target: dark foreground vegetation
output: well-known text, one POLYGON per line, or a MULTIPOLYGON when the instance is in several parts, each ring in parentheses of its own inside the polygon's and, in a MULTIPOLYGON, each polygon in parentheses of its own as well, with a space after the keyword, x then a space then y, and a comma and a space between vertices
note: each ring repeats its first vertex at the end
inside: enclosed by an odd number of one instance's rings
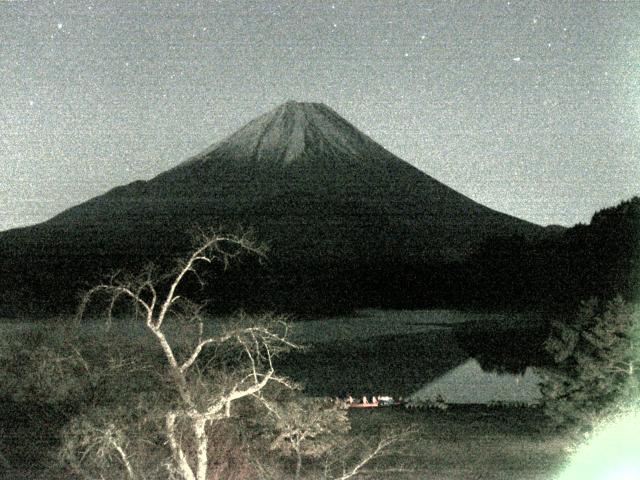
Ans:
MULTIPOLYGON (((303 388, 287 394, 276 385, 262 393, 273 408, 286 408, 291 423, 278 424, 260 404, 249 398, 234 405, 231 417, 220 419, 209 432, 210 478, 296 478, 296 454, 276 441, 292 424, 318 427, 301 452, 300 478, 339 478, 323 473, 327 461, 335 474, 356 465, 384 439, 399 440, 374 458, 353 478, 465 480, 471 478, 548 480, 561 470, 569 459, 569 452, 596 424, 625 405, 633 405, 638 399, 638 372, 628 370, 638 359, 637 313, 619 299, 609 303, 587 303, 573 322, 555 323, 546 342, 547 354, 544 368, 539 368, 545 395, 542 406, 442 405, 438 408, 391 408, 361 411, 342 411, 327 399, 337 395, 387 393, 404 397, 466 360, 470 350, 491 370, 520 372, 521 351, 499 356, 495 347, 514 335, 523 340, 530 328, 498 330, 487 321, 475 344, 470 340, 478 325, 468 324, 435 329, 420 335, 393 335, 308 344, 305 349, 282 352, 275 361, 276 372, 303 388), (567 330, 577 329, 588 334, 579 338, 567 330), (316 414, 321 422, 308 421, 316 414)), ((14 335, 4 335, 0 358, 0 467, 4 478, 44 479, 127 478, 126 470, 109 441, 121 442, 131 454, 131 467, 146 474, 130 478, 165 478, 170 455, 163 426, 163 411, 174 396, 162 352, 140 324, 116 319, 109 329, 103 321, 90 321, 80 326, 68 322, 33 325, 14 335)), ((217 348, 202 357, 197 376, 226 374, 226 383, 240 366, 238 349, 217 348)), ((169 331, 171 338, 179 338, 180 329, 169 331)), ((217 395, 217 387, 209 384, 209 395, 217 395)))
POLYGON ((611 299, 617 295, 630 302, 640 294, 640 197, 635 197, 614 207, 604 209, 594 214, 589 225, 579 224, 555 235, 535 241, 517 236, 492 240, 476 251, 463 267, 475 287, 468 290, 472 303, 488 306, 499 305, 524 308, 545 306, 570 312, 577 310, 581 302, 593 297, 611 299))
MULTIPOLYGON (((268 259, 247 258, 223 276, 212 269, 205 288, 193 278, 184 283, 194 300, 216 299, 207 306, 213 312, 231 312, 241 308, 250 311, 272 311, 314 315, 344 313, 360 308, 451 308, 458 309, 575 311, 580 302, 592 297, 611 298, 617 294, 630 301, 640 287, 640 197, 635 197, 618 205, 595 213, 589 225, 579 224, 569 229, 549 227, 539 234, 491 238, 477 245, 469 257, 434 261, 426 254, 422 257, 403 257, 403 250, 375 251, 375 244, 360 252, 332 250, 330 239, 322 250, 291 251, 286 245, 272 244, 268 259)), ((157 226, 145 233, 150 243, 142 250, 127 246, 127 237, 105 238, 86 231, 81 238, 75 230, 60 232, 66 243, 56 243, 45 226, 36 228, 28 242, 17 233, 10 232, 0 237, 0 314, 7 316, 75 311, 81 292, 102 281, 115 271, 138 271, 151 260, 162 270, 172 267, 175 256, 187 254, 190 247, 189 226, 178 233, 170 229, 158 231, 157 226)), ((343 245, 357 245, 361 239, 349 237, 349 231, 339 233, 343 245)))
MULTIPOLYGON (((349 413, 351 444, 361 447, 371 446, 373 439, 384 437, 391 431, 409 429, 412 433, 411 441, 379 458, 366 469, 370 473, 361 478, 400 479, 466 480, 473 478, 536 480, 549 480, 566 465, 571 439, 565 435, 543 429, 546 420, 539 409, 526 409, 514 407, 452 406, 445 410, 433 409, 411 410, 390 408, 373 411, 354 410, 349 413)), ((18 480, 75 478, 67 472, 56 474, 57 452, 60 448, 60 433, 70 412, 59 413, 50 407, 40 407, 27 411, 26 405, 12 403, 5 400, 0 407, 7 415, 2 416, 2 427, 6 433, 0 442, 0 450, 4 456, 0 477, 18 480)), ((230 435, 220 453, 223 457, 219 462, 226 469, 227 478, 256 479, 241 458, 244 446, 238 444, 237 432, 225 432, 230 435)))
MULTIPOLYGON (((415 439, 410 448, 397 453, 392 457, 393 463, 407 465, 407 478, 414 479, 451 480, 485 479, 506 480, 550 480, 561 471, 568 458, 567 448, 572 444, 566 435, 545 429, 546 419, 540 409, 509 407, 496 408, 479 405, 450 406, 446 410, 432 409, 417 410, 389 409, 376 412, 368 411, 358 411, 351 414, 352 428, 355 435, 373 436, 395 428, 409 427, 415 431, 415 439)), ((379 478, 404 478, 390 475, 379 478)))
MULTIPOLYGON (((420 265, 409 271, 423 282, 382 265, 376 274, 343 270, 321 301, 316 293, 337 271, 330 270, 311 278, 292 274, 301 295, 256 273, 265 250, 246 237, 209 237, 165 275, 169 263, 140 270, 138 275, 116 275, 91 289, 83 298, 79 323, 99 312, 92 301, 107 307, 107 320, 80 327, 78 323, 35 326, 14 337, 3 337, 0 352, 0 407, 4 413, 0 427, 0 467, 7 478, 101 478, 209 480, 219 478, 315 478, 344 480, 368 475, 372 478, 546 478, 561 465, 565 447, 623 406, 638 407, 638 310, 632 305, 638 280, 638 197, 595 215, 591 226, 577 226, 552 238, 530 239, 513 238, 487 245, 463 264, 449 265, 420 278, 420 265), (319 310, 349 310, 359 305, 419 306, 432 284, 431 302, 447 306, 458 292, 469 293, 458 305, 532 309, 545 305, 562 314, 551 320, 514 328, 504 325, 472 324, 432 332, 429 338, 403 334, 309 345, 305 351, 289 339, 286 318, 278 315, 241 315, 211 323, 201 303, 215 294, 217 308, 228 309, 242 299, 255 298, 250 310, 264 308, 268 296, 274 309, 286 308, 286 295, 319 310), (456 407, 415 412, 394 409, 349 414, 342 404, 327 399, 336 395, 378 393, 407 394, 469 357, 473 355, 486 370, 517 372, 535 364, 542 377, 543 404, 537 409, 456 407), (221 281, 215 268, 196 276, 196 265, 220 262, 224 268, 244 250, 254 254, 234 276, 221 281), (111 316, 126 312, 135 323, 116 323, 111 316)), ((49 287, 45 276, 36 291, 49 287)))
MULTIPOLYGON (((127 478, 126 470, 109 441, 121 442, 131 454, 132 468, 143 468, 146 475, 132 478, 165 478, 163 463, 171 459, 162 428, 162 408, 169 393, 161 351, 132 323, 114 323, 108 331, 102 323, 91 323, 78 328, 70 324, 35 328, 6 340, 2 352, 0 448, 4 478, 44 479, 69 478, 127 478)), ((551 430, 541 408, 450 406, 446 410, 390 408, 373 411, 333 411, 329 403, 325 408, 332 427, 329 436, 317 431, 304 454, 300 478, 323 478, 325 463, 329 460, 334 473, 354 466, 383 439, 393 439, 409 429, 409 441, 395 443, 369 462, 357 478, 435 478, 448 479, 493 478, 546 479, 562 465, 570 438, 551 430), (337 445, 328 458, 322 454, 337 445)), ((363 392, 419 387, 466 357, 446 332, 435 331, 433 336, 423 336, 420 343, 414 336, 384 337, 370 341, 347 341, 334 345, 312 345, 304 352, 293 352, 279 360, 277 371, 302 382, 303 391, 292 396, 265 391, 265 398, 308 406, 340 389, 363 392), (354 354, 346 359, 351 368, 346 370, 335 347, 354 354), (379 360, 381 355, 394 355, 389 364, 379 360), (362 365, 377 365, 370 369, 362 365)), ((273 448, 279 428, 257 404, 246 402, 235 407, 231 418, 219 421, 210 433, 211 478, 295 478, 296 463, 291 451, 273 448)), ((227 366, 235 365, 234 356, 226 352, 227 366)))

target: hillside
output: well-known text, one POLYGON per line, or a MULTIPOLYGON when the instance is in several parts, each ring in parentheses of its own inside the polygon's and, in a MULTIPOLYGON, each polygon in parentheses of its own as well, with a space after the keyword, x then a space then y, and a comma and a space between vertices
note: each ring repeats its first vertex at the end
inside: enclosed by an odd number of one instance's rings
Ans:
POLYGON ((363 271, 384 277, 386 265, 449 263, 466 258, 478 244, 491 237, 520 234, 529 237, 543 236, 544 228, 485 207, 450 188, 390 153, 323 104, 288 102, 254 120, 207 150, 150 180, 133 182, 72 208, 37 226, 0 233, 0 247, 9 278, 23 277, 26 263, 39 271, 37 285, 46 274, 72 279, 73 285, 91 273, 140 264, 147 260, 174 256, 188 246, 188 234, 195 226, 234 229, 240 226, 253 228, 258 236, 271 244, 270 260, 283 279, 310 269, 324 272, 330 284, 332 274, 360 276, 363 271))

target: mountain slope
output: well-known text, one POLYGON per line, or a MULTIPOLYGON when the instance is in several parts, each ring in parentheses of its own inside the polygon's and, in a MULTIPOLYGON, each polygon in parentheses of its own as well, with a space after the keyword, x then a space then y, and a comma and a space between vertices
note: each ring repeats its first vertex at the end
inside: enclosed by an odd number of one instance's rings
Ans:
MULTIPOLYGON (((392 238, 396 247, 413 242, 427 247, 419 249, 423 255, 430 244, 437 249, 426 252, 427 256, 443 258, 464 256, 473 245, 488 235, 537 232, 539 227, 487 208, 456 192, 387 151, 324 105, 289 102, 257 118, 229 137, 200 154, 147 182, 135 182, 63 213, 46 223, 51 226, 101 224, 106 228, 117 218, 120 227, 134 224, 169 227, 173 223, 183 229, 192 224, 234 224, 255 225, 270 239, 277 242, 283 228, 295 228, 315 230, 313 223, 326 231, 326 223, 335 226, 339 236, 369 228, 386 229, 382 237, 392 238), (405 237, 398 243, 398 235, 405 237)), ((372 232, 362 232, 368 238, 372 232)))
POLYGON ((479 242, 496 235, 542 235, 543 228, 478 204, 403 161, 362 133, 332 110, 321 104, 288 102, 250 122, 235 133, 196 156, 148 181, 139 181, 117 188, 62 213, 41 225, 0 234, 0 248, 5 258, 20 256, 22 262, 46 250, 48 259, 38 268, 57 272, 68 269, 81 276, 84 270, 98 271, 161 256, 173 256, 187 247, 187 233, 195 226, 254 227, 259 238, 267 240, 272 245, 271 262, 290 265, 287 271, 300 270, 299 265, 340 265, 340 271, 355 271, 365 266, 457 261, 468 255, 479 242))

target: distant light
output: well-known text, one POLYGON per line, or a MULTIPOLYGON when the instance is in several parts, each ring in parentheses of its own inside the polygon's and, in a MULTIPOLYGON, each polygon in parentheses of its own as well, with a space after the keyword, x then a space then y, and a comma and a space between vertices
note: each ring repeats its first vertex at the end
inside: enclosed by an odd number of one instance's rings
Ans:
POLYGON ((512 59, 514 60, 512 61, 519 62, 521 61, 521 57, 516 57, 512 59))

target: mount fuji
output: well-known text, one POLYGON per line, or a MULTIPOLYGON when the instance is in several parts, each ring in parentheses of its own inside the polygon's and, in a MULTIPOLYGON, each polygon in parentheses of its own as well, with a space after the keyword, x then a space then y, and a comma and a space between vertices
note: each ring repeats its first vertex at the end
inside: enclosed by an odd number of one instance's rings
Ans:
POLYGON ((270 261, 300 275, 302 270, 344 272, 368 268, 384 277, 384 265, 438 264, 463 260, 477 245, 491 237, 511 235, 540 236, 545 228, 483 206, 450 188, 389 152, 324 104, 289 101, 251 121, 235 133, 175 167, 147 181, 138 181, 119 187, 65 211, 42 224, 0 233, 0 253, 5 264, 32 262, 37 258, 38 270, 81 279, 89 271, 102 271, 159 257, 173 257, 186 249, 188 233, 195 227, 250 227, 271 246, 270 261))

